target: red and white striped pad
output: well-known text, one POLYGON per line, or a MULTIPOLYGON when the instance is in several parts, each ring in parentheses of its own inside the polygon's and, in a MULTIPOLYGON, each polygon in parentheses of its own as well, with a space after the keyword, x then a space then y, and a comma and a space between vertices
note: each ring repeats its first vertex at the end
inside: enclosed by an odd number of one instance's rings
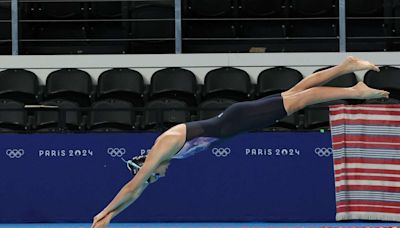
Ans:
POLYGON ((330 107, 330 118, 333 152, 336 194, 337 220, 363 219, 372 220, 400 221, 400 105, 336 105, 330 107))

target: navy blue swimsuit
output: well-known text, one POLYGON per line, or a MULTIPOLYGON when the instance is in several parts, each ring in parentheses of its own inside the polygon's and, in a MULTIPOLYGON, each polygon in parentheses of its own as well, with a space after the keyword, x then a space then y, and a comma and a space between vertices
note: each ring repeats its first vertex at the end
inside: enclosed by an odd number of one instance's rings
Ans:
POLYGON ((280 93, 274 95, 251 101, 239 102, 230 106, 223 112, 217 116, 206 120, 196 121, 185 123, 186 127, 186 142, 176 155, 172 158, 181 159, 193 155, 208 148, 211 144, 223 139, 245 132, 269 126, 286 116, 287 114, 283 104, 283 99, 280 93))

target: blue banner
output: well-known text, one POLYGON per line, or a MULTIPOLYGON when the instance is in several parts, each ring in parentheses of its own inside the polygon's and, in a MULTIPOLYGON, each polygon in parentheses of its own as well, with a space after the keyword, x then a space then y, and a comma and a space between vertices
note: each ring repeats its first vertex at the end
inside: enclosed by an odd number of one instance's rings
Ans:
MULTIPOLYGON (((335 221, 335 197, 330 133, 249 133, 236 136, 213 148, 183 160, 173 160, 168 170, 167 176, 149 187, 137 201, 118 216, 114 221, 133 222, 146 222, 167 221, 184 222, 261 221, 298 222, 335 221)), ((128 159, 133 156, 145 153, 150 149, 158 133, 88 133, 86 134, 0 134, 0 142, 0 203, 0 222, 88 222, 109 203, 118 191, 132 177, 121 158, 128 159)))

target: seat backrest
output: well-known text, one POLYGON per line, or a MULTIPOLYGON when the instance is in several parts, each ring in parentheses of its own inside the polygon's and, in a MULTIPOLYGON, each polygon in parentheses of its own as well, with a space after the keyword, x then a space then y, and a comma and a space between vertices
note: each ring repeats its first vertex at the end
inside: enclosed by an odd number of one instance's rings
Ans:
POLYGON ((209 100, 204 101, 198 106, 199 110, 199 111, 198 115, 200 120, 208 119, 214 117, 218 115, 231 105, 237 102, 237 101, 232 100, 228 99, 211 99, 209 100))
POLYGON ((187 109, 188 105, 184 102, 179 100, 171 99, 157 99, 150 102, 146 104, 147 111, 145 111, 144 115, 144 119, 142 125, 143 128, 147 129, 165 127, 170 127, 176 124, 186 122, 190 120, 190 113, 187 109), (177 110, 170 110, 174 108, 177 108, 177 110))
POLYGON ((257 79, 257 97, 261 97, 284 91, 289 89, 295 85, 303 79, 303 75, 298 71, 294 69, 289 68, 279 66, 281 67, 276 67, 264 70, 259 75, 257 79))
POLYGON ((340 76, 322 85, 322 86, 339 87, 350 87, 356 85, 358 81, 356 76, 355 73, 349 73, 340 76))
POLYGON ((65 100, 59 99, 55 99, 53 100, 45 101, 41 102, 42 105, 55 106, 59 108, 52 108, 40 110, 36 111, 36 121, 35 128, 42 128, 51 126, 54 127, 58 127, 60 122, 60 121, 64 121, 65 125, 64 127, 68 129, 78 129, 80 122, 80 115, 79 106, 77 103, 65 100))
POLYGON ((10 20, 11 18, 11 3, 5 2, 0 2, 0 20, 10 20))
POLYGON ((46 80, 46 97, 49 99, 56 98, 60 98, 69 100, 77 102, 82 106, 88 106, 90 103, 90 99, 89 97, 92 91, 92 81, 91 77, 87 72, 77 69, 60 69, 49 74, 46 80))
MULTIPOLYGON (((10 40, 11 38, 11 27, 9 23, 0 23, 0 40, 10 40)), ((4 47, 9 42, 4 42, 0 41, 2 46, 3 49, 4 47)), ((4 20, 8 20, 10 19, 6 19, 4 20)), ((1 15, 1 11, 0 13, 1 15)), ((0 20, 2 20, 1 18, 0 20)))
POLYGON ((22 69, 8 69, 0 72, 0 98, 4 98, 16 100, 28 104, 32 104, 37 102, 37 98, 39 90, 39 84, 38 77, 32 72, 22 69))
POLYGON ((188 0, 182 5, 186 5, 189 16, 198 17, 215 17, 228 16, 232 14, 233 3, 232 0, 217 0, 219 1, 211 0, 188 0))
POLYGON ((400 104, 400 99, 392 98, 387 98, 389 99, 383 98, 380 98, 376 99, 368 99, 363 102, 363 104, 400 104))
MULTIPOLYGON (((350 73, 342 75, 341 75, 326 83, 321 86, 338 87, 351 87, 357 84, 358 81, 356 76, 355 73, 350 73)), ((323 70, 331 68, 333 66, 327 66, 329 67, 324 67, 316 70, 313 72, 318 72, 323 70)))
POLYGON ((266 17, 281 16, 283 15, 283 11, 287 6, 287 1, 285 0, 271 0, 267 1, 263 0, 240 0, 240 7, 241 11, 240 11, 244 16, 257 17, 266 17))
POLYGON ((196 76, 190 71, 185 69, 179 68, 165 68, 154 73, 151 78, 150 86, 150 90, 152 99, 163 97, 168 97, 176 99, 184 100, 190 104, 194 104, 197 87, 197 83, 196 76))
POLYGON ((206 99, 213 97, 227 98, 237 100, 243 100, 247 99, 250 95, 251 89, 251 83, 249 75, 244 71, 236 68, 228 67, 223 67, 213 70, 209 71, 206 75, 204 81, 204 94, 203 94, 206 99))
POLYGON ((97 95, 98 99, 115 99, 128 101, 140 106, 143 105, 144 81, 143 76, 139 72, 126 68, 115 68, 104 72, 99 76, 97 86, 97 95))
POLYGON ((292 5, 295 15, 311 17, 322 16, 332 16, 337 15, 337 0, 292 0, 292 5))
POLYGON ((8 100, 2 99, 4 100, 0 100, 0 127, 2 128, 6 128, 16 130, 24 130, 26 126, 27 122, 27 114, 25 109, 24 108, 24 104, 16 101, 8 100))
POLYGON ((105 127, 119 128, 123 130, 133 129, 134 127, 135 112, 132 110, 134 106, 130 103, 125 101, 108 99, 109 100, 105 100, 94 102, 91 107, 92 109, 90 113, 89 128, 92 129, 96 128, 105 127))
POLYGON ((77 2, 44 2, 39 4, 37 11, 38 12, 40 13, 39 17, 46 19, 69 19, 81 17, 83 15, 83 11, 82 9, 84 8, 83 3, 77 2))
POLYGON ((326 102, 314 105, 309 106, 304 109, 304 124, 306 129, 316 129, 321 128, 328 129, 329 127, 329 106, 332 105, 344 104, 348 104, 348 102, 344 100, 336 100, 334 101, 326 102))
POLYGON ((373 71, 371 70, 366 73, 364 77, 364 81, 368 86, 373 88, 386 90, 390 92, 390 97, 393 98, 400 99, 400 68, 389 66, 382 66, 384 67, 380 67, 380 72, 373 71))
POLYGON ((400 68, 398 68, 390 66, 384 66, 379 68, 380 72, 373 71, 371 70, 367 72, 366 73, 364 77, 364 82, 369 86, 373 88, 382 89, 391 89, 400 90, 400 68))
POLYGON ((346 1, 346 16, 352 17, 357 16, 383 16, 383 7, 384 1, 380 0, 349 0, 351 1, 346 1))
POLYGON ((128 11, 127 10, 127 6, 128 2, 91 2, 89 7, 90 15, 91 17, 103 19, 106 18, 120 18, 124 17, 124 12, 128 11))
POLYGON ((174 8, 170 6, 166 5, 154 4, 145 4, 143 5, 135 6, 132 11, 132 18, 137 19, 170 19, 172 20, 148 21, 138 21, 132 22, 132 34, 134 38, 144 38, 142 39, 151 38, 174 38, 175 36, 174 8))

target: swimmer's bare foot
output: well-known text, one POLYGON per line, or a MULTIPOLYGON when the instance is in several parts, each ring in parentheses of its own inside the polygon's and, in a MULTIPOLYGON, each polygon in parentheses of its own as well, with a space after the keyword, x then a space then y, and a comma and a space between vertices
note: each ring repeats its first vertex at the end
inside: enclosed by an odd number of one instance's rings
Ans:
POLYGON ((363 82, 359 82, 354 86, 351 88, 355 89, 358 93, 360 98, 365 99, 384 98, 388 98, 389 96, 389 92, 382 90, 373 89, 369 87, 364 83, 363 82))
POLYGON ((373 70, 379 72, 379 68, 373 64, 368 61, 362 60, 358 58, 352 56, 348 56, 345 60, 341 65, 342 66, 345 73, 348 73, 363 70, 373 70))

